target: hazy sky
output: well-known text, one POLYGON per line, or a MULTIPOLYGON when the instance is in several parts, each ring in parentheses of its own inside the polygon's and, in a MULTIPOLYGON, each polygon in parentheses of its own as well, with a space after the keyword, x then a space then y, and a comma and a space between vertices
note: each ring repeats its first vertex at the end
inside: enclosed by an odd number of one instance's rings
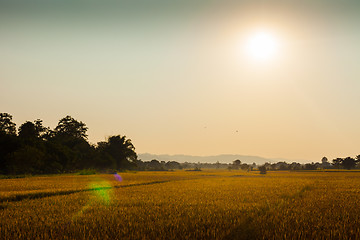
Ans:
POLYGON ((319 161, 324 155, 331 159, 337 157, 354 156, 360 153, 360 5, 353 1, 253 1, 171 1, 167 0, 147 1, 53 1, 22 1, 0 2, 0 111, 12 114, 18 126, 27 120, 43 119, 46 126, 55 127, 59 119, 67 115, 87 123, 90 142, 95 143, 113 134, 125 135, 132 139, 138 153, 208 155, 229 153, 319 161), (244 53, 243 46, 246 39, 259 29, 265 29, 273 34, 279 45, 276 56, 266 61, 255 61, 244 53))

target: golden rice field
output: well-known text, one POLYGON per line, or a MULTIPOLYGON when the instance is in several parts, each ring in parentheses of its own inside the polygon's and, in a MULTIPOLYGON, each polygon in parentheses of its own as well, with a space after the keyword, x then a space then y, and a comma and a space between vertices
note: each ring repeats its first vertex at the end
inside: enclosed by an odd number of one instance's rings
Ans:
POLYGON ((119 181, 112 175, 92 175, 88 176, 66 175, 0 180, 0 239, 7 239, 360 239, 360 172, 269 172, 265 176, 255 172, 205 170, 200 172, 175 171, 171 172, 136 172, 120 173, 123 181, 119 181))

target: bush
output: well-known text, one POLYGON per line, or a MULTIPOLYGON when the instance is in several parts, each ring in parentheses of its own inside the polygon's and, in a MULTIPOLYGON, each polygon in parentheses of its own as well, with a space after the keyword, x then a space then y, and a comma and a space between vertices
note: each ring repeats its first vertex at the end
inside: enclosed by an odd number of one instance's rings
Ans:
POLYGON ((267 172, 266 167, 264 166, 260 166, 259 168, 260 174, 266 174, 267 172))

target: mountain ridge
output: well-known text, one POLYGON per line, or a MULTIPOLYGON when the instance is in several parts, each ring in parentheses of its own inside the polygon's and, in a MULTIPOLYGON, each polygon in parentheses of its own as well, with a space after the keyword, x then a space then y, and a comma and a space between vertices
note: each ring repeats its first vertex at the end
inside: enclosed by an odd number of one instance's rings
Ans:
POLYGON ((143 161, 149 161, 155 159, 161 161, 176 161, 182 163, 186 162, 197 163, 197 162, 204 163, 215 163, 218 161, 221 163, 231 163, 235 160, 239 159, 242 163, 246 163, 251 164, 255 162, 257 164, 263 164, 267 162, 273 163, 281 161, 285 161, 289 163, 294 162, 294 160, 285 159, 279 158, 268 158, 256 156, 247 155, 233 154, 223 154, 208 156, 199 156, 180 154, 173 154, 175 155, 167 154, 159 154, 143 153, 138 155, 139 159, 143 161))

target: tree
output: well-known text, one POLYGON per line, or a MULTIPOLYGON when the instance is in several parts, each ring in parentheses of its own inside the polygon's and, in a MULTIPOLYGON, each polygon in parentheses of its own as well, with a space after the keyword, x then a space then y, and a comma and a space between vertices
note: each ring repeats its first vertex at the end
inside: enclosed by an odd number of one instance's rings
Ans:
POLYGON ((148 165, 150 169, 148 170, 155 170, 160 171, 158 170, 163 170, 163 168, 161 164, 158 160, 155 159, 151 160, 148 164, 148 165))
POLYGON ((289 168, 289 164, 288 164, 285 162, 278 162, 277 164, 279 168, 279 170, 288 170, 289 168))
POLYGON ((235 165, 240 166, 241 162, 242 161, 238 159, 234 161, 233 160, 233 165, 235 165))
MULTIPOLYGON (((0 174, 16 173, 56 173, 71 172, 86 168, 97 168, 105 170, 127 168, 136 168, 137 155, 131 140, 119 135, 110 137, 106 142, 99 143, 98 146, 92 145, 88 142, 86 133, 88 129, 84 123, 75 119, 70 116, 65 117, 60 120, 57 126, 53 131, 43 126, 42 120, 38 119, 32 122, 28 120, 19 127, 19 135, 16 134, 15 123, 12 122, 12 116, 7 113, 0 113, 0 174)), ((180 167, 174 163, 168 164, 172 167, 180 167)))
POLYGON ((10 160, 8 164, 9 172, 13 174, 36 173, 43 173, 43 168, 45 156, 44 152, 35 147, 27 145, 25 145, 25 146, 14 152, 11 156, 10 160))
POLYGON ((332 165, 338 169, 339 169, 342 163, 343 159, 341 158, 337 158, 332 160, 332 165))
POLYGON ((317 165, 316 164, 312 162, 313 163, 309 163, 305 164, 305 170, 316 170, 317 169, 317 165))
POLYGON ((301 170, 301 164, 296 162, 294 162, 290 164, 289 169, 294 170, 301 170))
POLYGON ((36 119, 34 122, 36 132, 38 135, 38 137, 42 138, 46 138, 50 135, 51 131, 49 127, 44 127, 42 122, 44 122, 40 119, 36 119))
POLYGON ((250 166, 248 164, 244 163, 245 164, 241 164, 240 167, 242 170, 250 171, 249 170, 250 166))
POLYGON ((27 121, 19 127, 19 137, 26 139, 35 139, 39 137, 39 134, 36 129, 35 124, 29 121, 27 121))
POLYGON ((331 164, 329 162, 327 157, 323 157, 321 161, 321 167, 325 169, 327 168, 331 168, 331 164))
POLYGON ((116 135, 118 136, 112 136, 108 138, 107 142, 99 142, 98 145, 99 150, 104 154, 108 154, 110 156, 115 160, 116 166, 118 169, 125 168, 131 167, 134 164, 137 159, 137 155, 135 151, 135 148, 131 141, 131 139, 126 139, 126 136, 116 135))
POLYGON ((219 169, 221 165, 218 160, 215 164, 216 165, 216 169, 219 169))
POLYGON ((63 171, 71 171, 91 167, 94 163, 94 158, 96 158, 95 148, 93 148, 87 141, 87 136, 86 132, 88 128, 86 126, 84 122, 78 121, 70 116, 66 116, 60 120, 53 132, 49 131, 43 135, 49 142, 59 150, 59 162, 63 167, 63 171))
POLYGON ((345 169, 350 170, 350 169, 355 168, 357 161, 355 159, 350 157, 346 157, 341 163, 341 164, 345 169))
POLYGON ((327 157, 323 157, 321 161, 323 165, 324 164, 327 164, 328 162, 328 158, 327 157))
POLYGON ((238 158, 237 160, 233 161, 233 164, 232 169, 234 169, 238 170, 240 168, 241 162, 238 158))
POLYGON ((264 165, 259 167, 260 174, 266 174, 267 172, 267 170, 265 166, 264 165))
POLYGON ((182 167, 180 163, 175 161, 167 161, 169 162, 165 163, 165 167, 168 169, 182 169, 182 167))
POLYGON ((20 148, 21 146, 19 139, 16 135, 7 134, 7 133, 0 131, 0 173, 5 174, 7 174, 9 169, 8 167, 9 161, 11 157, 11 154, 20 148))
POLYGON ((16 135, 16 124, 12 122, 12 115, 11 115, 7 113, 0 113, 0 132, 2 132, 6 134, 12 135, 16 135))
POLYGON ((87 135, 86 133, 88 129, 86 126, 86 124, 80 121, 75 120, 75 119, 68 115, 60 120, 56 128, 55 129, 55 135, 65 136, 74 138, 83 139, 87 139, 87 135))

